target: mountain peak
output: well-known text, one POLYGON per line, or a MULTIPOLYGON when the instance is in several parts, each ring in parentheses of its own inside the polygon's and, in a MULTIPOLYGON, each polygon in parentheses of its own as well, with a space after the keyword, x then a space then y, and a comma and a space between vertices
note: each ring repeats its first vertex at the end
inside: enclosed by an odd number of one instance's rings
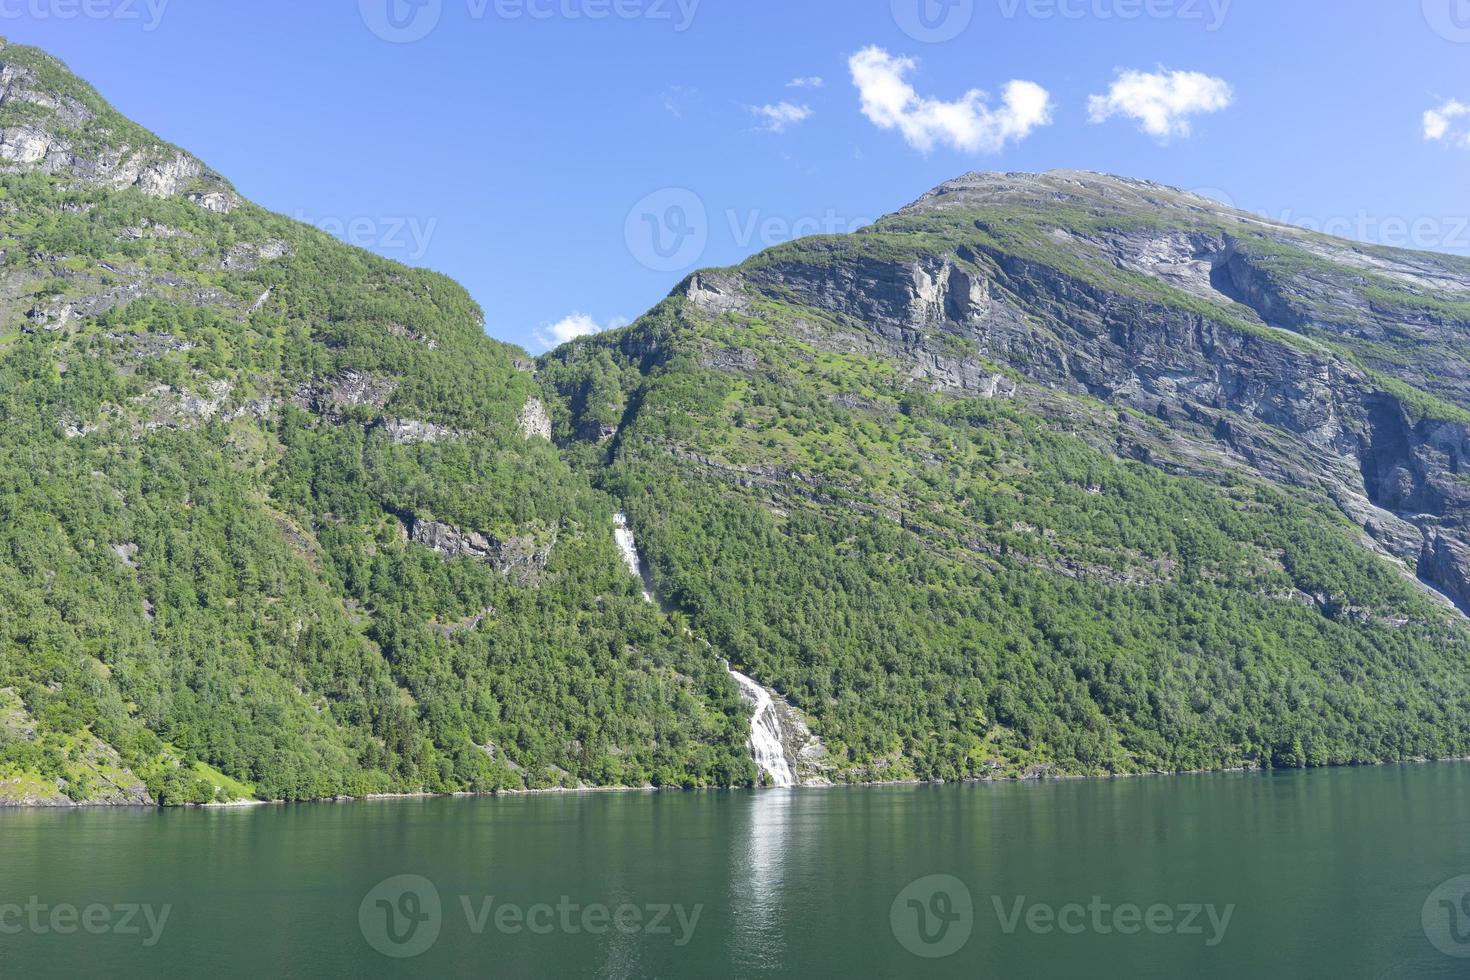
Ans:
POLYGON ((1232 207, 1209 197, 1153 181, 1085 170, 1056 169, 1043 172, 1010 172, 972 171, 940 184, 899 213, 912 214, 957 207, 1036 206, 1081 205, 1093 210, 1130 211, 1141 209, 1203 211, 1235 215, 1242 214, 1232 207))

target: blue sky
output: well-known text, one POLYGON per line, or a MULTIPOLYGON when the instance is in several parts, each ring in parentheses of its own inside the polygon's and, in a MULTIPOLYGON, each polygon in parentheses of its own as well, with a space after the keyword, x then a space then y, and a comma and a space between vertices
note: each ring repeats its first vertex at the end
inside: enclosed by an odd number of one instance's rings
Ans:
POLYGON ((1387 243, 1470 253, 1470 0, 532 0, 0 0, 0 32, 54 52, 131 117, 204 158, 259 204, 318 224, 384 255, 443 271, 465 284, 485 308, 489 333, 539 352, 553 336, 636 318, 694 267, 729 264, 798 233, 856 228, 965 170, 1091 169, 1145 177, 1209 193, 1272 216, 1387 243))

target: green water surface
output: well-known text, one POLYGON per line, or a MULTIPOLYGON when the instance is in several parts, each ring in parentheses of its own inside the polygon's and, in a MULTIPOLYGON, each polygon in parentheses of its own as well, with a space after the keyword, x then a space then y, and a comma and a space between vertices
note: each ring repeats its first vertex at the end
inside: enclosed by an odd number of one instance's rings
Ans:
POLYGON ((12 811, 0 813, 0 976, 370 977, 375 976, 561 977, 1226 977, 1421 978, 1470 976, 1469 933, 1470 862, 1470 763, 1360 769, 1024 784, 415 800, 218 810, 12 811))

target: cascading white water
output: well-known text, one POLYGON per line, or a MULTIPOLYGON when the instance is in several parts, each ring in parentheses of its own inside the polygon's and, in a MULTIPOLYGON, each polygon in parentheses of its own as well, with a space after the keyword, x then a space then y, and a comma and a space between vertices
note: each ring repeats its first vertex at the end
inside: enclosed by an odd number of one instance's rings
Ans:
MULTIPOLYGON (((630 570, 641 582, 646 582, 634 536, 628 525, 626 515, 620 512, 614 515, 615 539, 624 559, 630 570)), ((654 599, 651 593, 645 588, 643 595, 647 602, 653 603, 654 599)))
MULTIPOLYGON (((749 677, 729 669, 729 673, 738 682, 743 696, 754 703, 755 711, 752 717, 749 745, 754 759, 771 784, 777 787, 793 787, 797 784, 787 759, 781 737, 780 719, 771 694, 749 677)), ((627 567, 642 582, 646 582, 634 534, 628 525, 626 515, 620 512, 614 515, 614 527, 615 539, 627 567)), ((654 603, 654 596, 645 588, 643 595, 647 602, 654 603)))
POLYGON ((755 760, 761 771, 767 775, 771 784, 777 787, 790 787, 797 784, 787 759, 781 737, 780 719, 771 694, 749 677, 730 669, 729 673, 739 684, 743 696, 755 704, 755 712, 752 718, 752 735, 749 743, 755 760))

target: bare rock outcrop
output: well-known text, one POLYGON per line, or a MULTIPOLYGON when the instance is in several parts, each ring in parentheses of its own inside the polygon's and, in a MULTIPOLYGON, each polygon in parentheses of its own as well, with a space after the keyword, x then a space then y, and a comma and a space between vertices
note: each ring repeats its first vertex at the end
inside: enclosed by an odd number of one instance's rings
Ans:
POLYGON ((410 541, 432 549, 447 559, 464 558, 491 565, 521 585, 537 584, 549 561, 554 541, 542 543, 533 535, 517 535, 502 539, 483 532, 463 530, 450 524, 415 518, 409 530, 410 541))
POLYGON ((552 421, 541 399, 532 396, 527 402, 518 418, 517 424, 523 436, 527 439, 539 438, 549 442, 553 438, 552 421))

